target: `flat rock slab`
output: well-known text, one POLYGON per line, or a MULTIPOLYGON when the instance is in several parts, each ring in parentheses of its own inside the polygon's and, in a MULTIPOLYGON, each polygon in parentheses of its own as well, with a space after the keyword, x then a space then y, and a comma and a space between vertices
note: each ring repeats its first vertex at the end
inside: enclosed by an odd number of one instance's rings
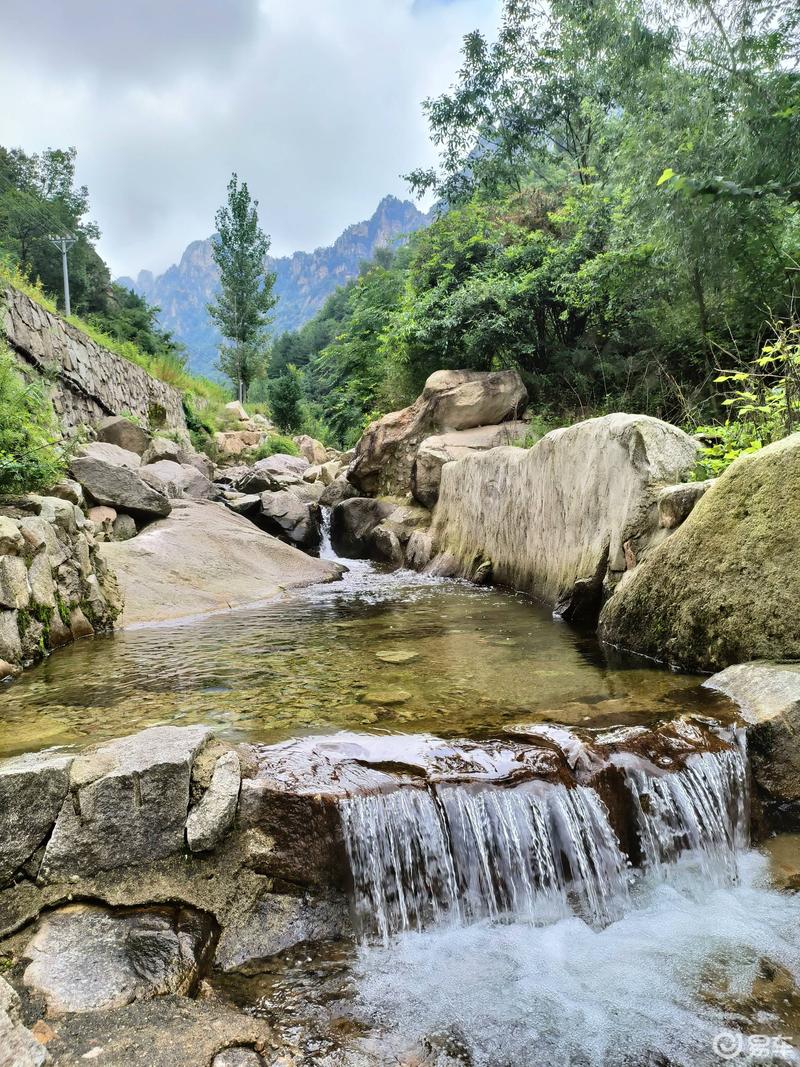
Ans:
POLYGON ((419 652, 400 650, 383 650, 376 653, 376 658, 386 663, 399 664, 404 664, 418 658, 419 652))
POLYGON ((22 956, 30 961, 22 979, 32 993, 44 997, 49 1016, 118 1008, 134 1001, 171 993, 186 994, 198 979, 199 967, 211 943, 211 926, 206 918, 186 908, 145 908, 115 912, 105 907, 79 904, 57 910, 44 916, 22 956))
POLYGON ((94 1063, 108 1067, 140 1065, 144 1067, 195 1067, 209 1065, 217 1054, 228 1049, 246 1047, 264 1054, 264 1062, 273 1063, 271 1030, 265 1022, 242 1014, 212 1001, 190 999, 178 996, 167 996, 145 1001, 138 1001, 117 1010, 91 1012, 56 1021, 53 1025, 55 1037, 47 1046, 58 1067, 88 1067, 94 1063))
POLYGON ((179 501, 167 519, 153 523, 131 541, 102 545, 100 551, 117 575, 125 597, 125 609, 121 619, 122 626, 176 620, 251 605, 276 597, 289 588, 334 580, 341 576, 341 567, 329 561, 312 558, 256 528, 249 520, 216 503, 179 501))

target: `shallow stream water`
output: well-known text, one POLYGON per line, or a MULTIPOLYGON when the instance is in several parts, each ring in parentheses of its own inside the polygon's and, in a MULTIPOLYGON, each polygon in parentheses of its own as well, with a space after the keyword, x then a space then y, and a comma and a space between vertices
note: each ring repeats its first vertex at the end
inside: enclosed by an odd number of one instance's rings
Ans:
MULTIPOLYGON (((489 915, 370 940, 301 947, 271 960, 259 974, 216 981, 217 993, 270 1020, 296 1055, 292 1064, 445 1067, 687 1067, 736 1063, 800 1063, 800 897, 777 891, 764 854, 739 844, 713 870, 688 855, 670 868, 647 871, 618 894, 620 907, 601 920, 576 913, 489 915)), ((584 727, 647 723, 689 711, 729 721, 731 705, 701 687, 702 679, 605 653, 594 639, 553 620, 547 610, 513 593, 354 563, 342 582, 310 589, 261 607, 167 626, 134 629, 64 649, 0 692, 0 756, 55 745, 83 745, 161 723, 206 723, 228 738, 270 743, 296 736, 338 731, 430 733, 445 737, 489 738, 519 723, 551 722, 584 727)), ((792 872, 796 848, 780 861, 792 872)))

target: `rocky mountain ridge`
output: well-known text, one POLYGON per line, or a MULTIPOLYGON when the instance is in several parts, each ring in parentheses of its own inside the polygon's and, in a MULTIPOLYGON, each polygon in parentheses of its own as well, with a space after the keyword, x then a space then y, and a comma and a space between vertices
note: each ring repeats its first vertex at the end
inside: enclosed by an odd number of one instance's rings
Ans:
MULTIPOLYGON (((308 252, 299 251, 290 256, 267 258, 267 268, 276 274, 275 292, 279 299, 274 314, 273 331, 275 335, 298 328, 311 318, 335 289, 357 275, 361 263, 371 258, 376 251, 427 225, 431 215, 420 212, 413 203, 388 195, 380 203, 371 217, 348 227, 331 245, 308 252)), ((211 242, 210 238, 192 242, 185 250, 179 262, 160 275, 142 269, 136 279, 121 277, 117 281, 160 307, 159 322, 188 348, 190 367, 194 372, 212 374, 217 356, 218 335, 208 318, 206 307, 217 287, 217 271, 212 257, 211 242)))

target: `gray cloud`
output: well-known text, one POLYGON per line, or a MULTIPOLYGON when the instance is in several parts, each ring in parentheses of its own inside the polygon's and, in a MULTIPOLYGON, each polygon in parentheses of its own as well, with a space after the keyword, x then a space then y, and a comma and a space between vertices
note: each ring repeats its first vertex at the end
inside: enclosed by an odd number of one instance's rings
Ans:
POLYGON ((164 269, 191 240, 209 235, 231 171, 236 170, 260 200, 262 221, 278 254, 329 242, 347 224, 369 215, 384 193, 406 194, 400 173, 433 158, 419 104, 424 96, 441 91, 453 80, 462 35, 476 26, 493 26, 500 0, 311 0, 127 0, 71 0, 40 0, 35 21, 23 0, 11 0, 13 33, 0 37, 0 93, 6 104, 0 117, 0 142, 33 151, 49 145, 77 145, 81 180, 89 186, 94 214, 103 229, 101 249, 117 273, 133 273, 142 267, 164 269))

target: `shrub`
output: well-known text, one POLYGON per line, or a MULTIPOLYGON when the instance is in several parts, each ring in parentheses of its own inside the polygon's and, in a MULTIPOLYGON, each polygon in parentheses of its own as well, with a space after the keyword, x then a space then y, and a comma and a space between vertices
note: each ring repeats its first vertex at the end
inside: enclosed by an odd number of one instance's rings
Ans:
POLYGON ((286 454, 294 456, 299 456, 300 452, 298 447, 292 439, 286 436, 279 434, 271 434, 259 447, 248 454, 248 461, 255 462, 276 454, 286 454))
POLYGON ((0 493, 15 493, 48 489, 63 475, 66 466, 65 451, 59 440, 59 433, 53 409, 40 382, 35 380, 27 384, 20 375, 13 358, 5 349, 0 349, 0 493))

